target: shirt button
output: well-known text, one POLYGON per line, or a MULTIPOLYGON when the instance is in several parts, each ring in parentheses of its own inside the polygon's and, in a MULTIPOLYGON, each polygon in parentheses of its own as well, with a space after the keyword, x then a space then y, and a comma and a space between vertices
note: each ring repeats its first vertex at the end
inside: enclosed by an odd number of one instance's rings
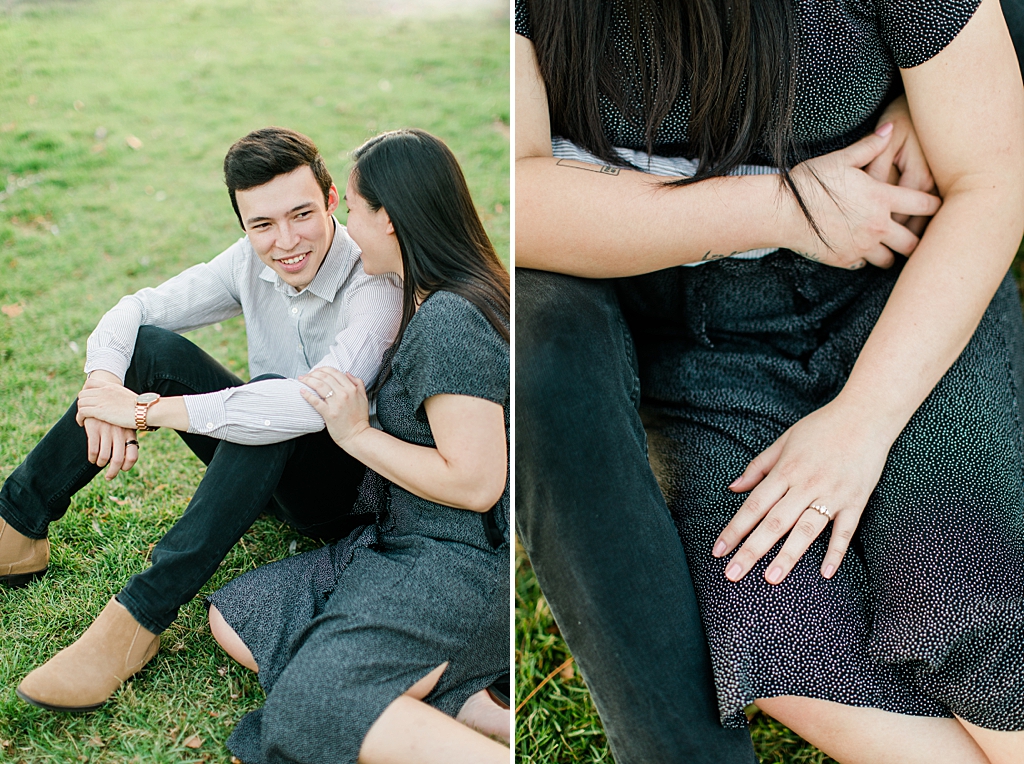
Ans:
POLYGON ((297 307, 293 307, 291 311, 293 314, 297 314, 298 313, 298 309, 297 307))
POLYGON ((209 429, 213 429, 214 427, 214 423, 212 422, 208 422, 207 424, 207 428, 209 429))
POLYGON ((270 420, 265 420, 264 425, 266 426, 270 426, 271 424, 270 420))

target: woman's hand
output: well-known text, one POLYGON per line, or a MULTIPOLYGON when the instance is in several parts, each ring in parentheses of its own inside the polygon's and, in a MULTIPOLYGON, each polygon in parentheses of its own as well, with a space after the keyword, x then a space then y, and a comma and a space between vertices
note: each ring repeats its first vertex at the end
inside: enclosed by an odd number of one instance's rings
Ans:
POLYGON ((891 143, 893 135, 893 123, 886 123, 875 132, 844 149, 810 159, 794 167, 792 177, 824 239, 814 231, 798 209, 793 243, 789 248, 805 257, 831 266, 853 269, 863 267, 868 263, 888 269, 894 262, 894 252, 909 256, 920 242, 917 235, 893 219, 893 215, 932 216, 938 211, 942 201, 937 197, 915 189, 892 185, 871 177, 864 169, 880 156, 891 143))
POLYGON ((299 381, 316 391, 317 395, 305 390, 300 391, 302 395, 324 419, 332 439, 342 448, 348 450, 347 445, 363 431, 370 429, 368 400, 363 382, 349 373, 344 373, 327 366, 315 369, 308 374, 298 377, 299 381))
MULTIPOLYGON (((891 122, 893 126, 892 138, 880 155, 864 169, 870 176, 878 181, 931 193, 937 193, 933 177, 911 117, 906 96, 901 95, 888 105, 879 120, 878 127, 891 122)), ((929 218, 922 216, 909 217, 905 215, 894 215, 893 219, 898 223, 904 225, 916 235, 921 236, 929 218)))
POLYGON ((736 492, 751 493, 716 541, 712 553, 717 558, 730 553, 747 536, 727 567, 726 578, 738 581, 788 533, 789 537, 766 571, 765 579, 774 585, 782 581, 828 523, 828 517, 811 506, 825 507, 835 523, 820 574, 831 579, 843 559, 869 497, 881 476, 892 441, 875 422, 837 399, 800 420, 750 463, 742 475, 729 488, 736 492))

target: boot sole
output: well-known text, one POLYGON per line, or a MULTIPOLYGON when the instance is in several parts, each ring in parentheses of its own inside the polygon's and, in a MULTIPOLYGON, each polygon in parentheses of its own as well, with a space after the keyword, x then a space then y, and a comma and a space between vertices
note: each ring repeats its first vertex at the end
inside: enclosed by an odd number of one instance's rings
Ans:
POLYGON ((27 695, 17 688, 16 695, 21 699, 31 705, 47 710, 61 712, 89 712, 97 709, 104 704, 100 703, 85 706, 73 707, 51 705, 34 699, 27 695))
POLYGON ((21 588, 38 579, 43 577, 48 569, 48 567, 41 570, 28 573, 16 574, 12 574, 4 576, 0 576, 0 584, 8 588, 13 589, 21 588))

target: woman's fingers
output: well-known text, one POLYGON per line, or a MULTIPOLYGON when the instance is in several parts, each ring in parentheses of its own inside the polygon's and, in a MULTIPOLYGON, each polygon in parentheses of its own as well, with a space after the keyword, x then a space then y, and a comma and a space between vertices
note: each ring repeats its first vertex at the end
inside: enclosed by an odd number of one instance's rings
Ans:
POLYGON ((733 550, 762 520, 786 493, 787 487, 784 481, 780 479, 775 480, 765 479, 750 494, 716 540, 712 551, 713 557, 721 557, 733 550))
POLYGON ((860 168, 864 168, 880 156, 891 141, 893 125, 890 121, 879 127, 875 132, 859 140, 842 150, 843 157, 848 166, 860 168))
POLYGON ((792 570, 798 560, 803 556, 814 541, 828 524, 828 518, 816 510, 808 508, 804 510, 790 532, 781 550, 769 565, 765 575, 766 580, 772 584, 777 584, 784 580, 792 570))
POLYGON ((905 188, 901 186, 886 186, 889 196, 889 205, 892 213, 922 216, 933 216, 941 206, 942 200, 938 196, 911 188, 905 188))
POLYGON ((891 220, 880 242, 891 250, 899 253, 905 256, 911 255, 916 248, 920 239, 905 226, 891 220))
POLYGON ((833 576, 843 560, 857 528, 859 517, 852 513, 844 512, 837 512, 834 520, 827 552, 821 567, 821 575, 829 580, 833 576))
POLYGON ((864 258, 867 262, 880 268, 886 269, 891 267, 895 263, 895 258, 892 252, 884 244, 879 244, 864 254, 864 258))
POLYGON ((757 525, 735 553, 726 568, 725 575, 729 580, 740 581, 758 561, 768 553, 775 545, 797 522, 801 514, 808 507, 808 502, 800 495, 788 493, 778 501, 757 525))
POLYGON ((325 400, 304 389, 300 389, 300 393, 305 400, 320 414, 325 417, 328 411, 328 405, 325 400))
POLYGON ((137 462, 139 455, 139 446, 135 444, 128 445, 126 440, 137 440, 138 436, 137 432, 129 430, 124 431, 126 441, 125 450, 124 462, 121 468, 124 472, 131 470, 137 462))
POLYGON ((747 466, 742 474, 727 487, 735 493, 744 493, 752 490, 775 466, 784 446, 787 435, 785 433, 768 448, 753 459, 747 466))

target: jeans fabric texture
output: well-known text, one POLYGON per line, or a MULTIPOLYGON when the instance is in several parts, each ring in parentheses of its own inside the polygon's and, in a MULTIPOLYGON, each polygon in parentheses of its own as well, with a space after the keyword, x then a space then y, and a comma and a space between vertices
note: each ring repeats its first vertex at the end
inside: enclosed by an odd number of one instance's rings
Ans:
POLYGON ((708 651, 684 550, 648 460, 645 433, 638 411, 640 387, 632 339, 621 312, 613 283, 517 268, 516 275, 516 526, 547 600, 591 692, 618 764, 646 763, 727 764, 756 762, 746 730, 726 730, 720 725, 708 651))
MULTIPOLYGON (((366 468, 335 445, 325 430, 267 446, 246 446, 183 432, 178 435, 208 468, 183 515, 153 548, 151 568, 133 576, 116 597, 141 624, 155 634, 164 630, 176 619, 178 608, 196 595, 229 551, 263 511, 274 515, 305 535, 323 539, 340 538, 374 518, 349 514, 366 468)), ((75 422, 76 401, 0 488, 0 515, 15 529, 31 538, 45 538, 50 524, 65 515, 73 495, 103 470, 87 460, 87 433, 75 422)), ((125 386, 137 392, 156 392, 165 397, 210 392, 244 384, 241 380, 186 338, 158 327, 140 327, 133 360, 125 379, 125 386)))

